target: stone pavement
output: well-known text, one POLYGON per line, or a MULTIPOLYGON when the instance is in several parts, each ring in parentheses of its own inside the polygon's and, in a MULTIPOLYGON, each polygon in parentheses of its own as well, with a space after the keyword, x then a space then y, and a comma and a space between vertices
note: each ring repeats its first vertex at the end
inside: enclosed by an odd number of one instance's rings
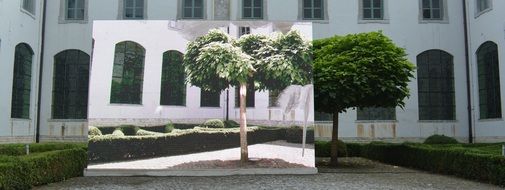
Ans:
POLYGON ((341 167, 338 169, 320 168, 320 173, 315 175, 271 175, 249 176, 202 177, 86 177, 74 178, 63 182, 35 188, 36 189, 104 189, 110 190, 121 189, 188 189, 238 189, 242 190, 267 189, 298 189, 302 190, 309 189, 399 189, 477 189, 481 190, 490 189, 502 189, 493 185, 475 182, 454 177, 432 174, 379 163, 360 158, 346 158, 341 160, 341 167))

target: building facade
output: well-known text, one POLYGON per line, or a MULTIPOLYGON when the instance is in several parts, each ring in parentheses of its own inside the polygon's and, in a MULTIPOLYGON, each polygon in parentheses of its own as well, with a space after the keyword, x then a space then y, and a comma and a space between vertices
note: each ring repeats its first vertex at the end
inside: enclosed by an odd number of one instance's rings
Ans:
MULTIPOLYGON (((93 44, 92 34, 93 20, 154 20, 215 20, 252 21, 311 21, 313 25, 313 38, 318 39, 338 35, 381 30, 398 45, 406 49, 409 60, 417 66, 416 78, 409 83, 411 95, 406 101, 405 108, 370 108, 352 109, 340 116, 340 135, 345 140, 362 140, 419 141, 433 134, 442 134, 454 137, 461 141, 491 142, 505 140, 505 125, 502 112, 504 94, 500 90, 505 83, 501 74, 505 72, 500 62, 505 52, 505 2, 497 0, 462 0, 458 1, 442 0, 358 0, 350 2, 326 0, 114 0, 107 1, 91 0, 58 0, 52 1, 22 0, 0 1, 0 68, 2 72, 0 86, 4 101, 0 102, 0 142, 30 142, 38 138, 43 141, 61 140, 74 141, 86 140, 88 120, 87 107, 90 62, 93 44)), ((331 122, 322 115, 316 115, 316 119, 321 120, 316 128, 316 138, 327 139, 331 133, 331 122)), ((199 101, 198 98, 185 101, 199 101)), ((233 96, 228 103, 233 104, 233 96)))

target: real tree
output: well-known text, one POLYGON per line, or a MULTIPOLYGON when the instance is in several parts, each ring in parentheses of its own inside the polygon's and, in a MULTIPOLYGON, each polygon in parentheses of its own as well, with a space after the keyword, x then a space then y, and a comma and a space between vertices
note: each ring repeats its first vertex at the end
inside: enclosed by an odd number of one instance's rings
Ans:
POLYGON ((331 147, 331 160, 330 165, 336 166, 338 162, 337 148, 338 140, 338 114, 352 108, 377 107, 404 107, 404 101, 409 95, 408 83, 413 76, 414 65, 408 61, 407 56, 404 49, 396 46, 391 40, 380 32, 371 32, 369 33, 352 34, 344 36, 336 36, 329 38, 314 41, 314 75, 315 107, 316 111, 333 114, 333 127, 331 147))
POLYGON ((207 34, 198 38, 188 44, 187 51, 185 55, 183 64, 185 68, 187 77, 187 82, 193 85, 209 91, 220 92, 232 86, 240 86, 240 132, 241 160, 243 163, 248 161, 247 137, 246 102, 246 91, 248 83, 254 83, 255 90, 281 90, 292 84, 304 85, 312 82, 311 43, 303 39, 301 35, 296 31, 291 31, 286 34, 278 34, 274 36, 260 35, 245 35, 238 39, 234 39, 227 34, 220 30, 214 29, 207 34))

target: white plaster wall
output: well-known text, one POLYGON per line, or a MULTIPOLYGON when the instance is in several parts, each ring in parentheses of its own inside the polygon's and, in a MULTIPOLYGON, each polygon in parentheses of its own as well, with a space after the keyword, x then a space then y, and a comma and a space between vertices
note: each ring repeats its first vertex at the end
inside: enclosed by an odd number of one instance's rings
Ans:
MULTIPOLYGON (((160 106, 160 96, 162 57, 163 52, 170 50, 176 50, 184 53, 188 42, 183 33, 168 28, 169 21, 94 21, 93 36, 95 40, 90 82, 89 111, 89 125, 107 125, 116 121, 115 125, 119 125, 123 122, 141 125, 164 124, 168 119, 179 122, 200 122, 212 118, 225 118, 225 92, 221 96, 221 108, 210 108, 200 107, 200 89, 196 87, 187 85, 187 106, 160 106), (144 71, 142 101, 141 105, 110 104, 110 96, 115 44, 123 41, 133 41, 141 45, 146 49, 144 71)), ((261 120, 282 120, 281 116, 273 117, 268 108, 268 92, 256 92, 256 107, 247 109, 248 120, 261 120)), ((292 27, 303 32, 311 40, 311 24, 302 24, 292 27)), ((233 114, 234 107, 234 91, 230 89, 230 119, 238 119, 238 114, 233 114)), ((298 109, 293 112, 293 117, 283 119, 287 121, 295 120, 299 122, 303 121, 303 111, 298 109)), ((266 26, 251 30, 252 33, 258 32, 273 31, 271 24, 266 26)), ((233 24, 230 28, 238 28, 233 24)))
POLYGON ((39 57, 41 16, 41 12, 42 1, 36 1, 35 14, 31 14, 25 11, 21 7, 21 0, 0 0, 0 73, 0 97, 2 97, 2 101, 0 101, 0 143, 5 142, 9 143, 20 142, 31 142, 34 138, 36 106, 36 97, 38 89, 38 72, 40 60, 39 57), (30 115, 30 119, 11 119, 11 101, 13 80, 14 58, 15 46, 21 43, 26 43, 31 47, 34 52, 32 66, 32 70, 30 115))
POLYGON ((477 142, 501 141, 505 141, 505 122, 503 118, 495 119, 480 119, 478 87, 477 62, 476 52, 480 46, 487 41, 492 41, 498 45, 499 56, 499 60, 501 99, 502 115, 505 110, 505 66, 502 64, 505 63, 505 1, 496 0, 492 0, 492 9, 481 14, 474 14, 476 5, 472 0, 468 2, 469 11, 470 37, 470 53, 472 81, 473 103, 473 111, 472 113, 475 120, 474 124, 475 126, 474 132, 477 142))

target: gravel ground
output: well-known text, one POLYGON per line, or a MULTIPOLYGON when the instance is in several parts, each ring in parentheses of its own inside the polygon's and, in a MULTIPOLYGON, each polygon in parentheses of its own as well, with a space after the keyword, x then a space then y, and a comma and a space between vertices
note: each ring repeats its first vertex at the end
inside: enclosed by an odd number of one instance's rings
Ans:
POLYGON ((315 175, 287 175, 237 176, 213 177, 86 177, 74 178, 63 182, 35 188, 36 189, 106 189, 110 190, 121 189, 187 189, 238 189, 242 190, 255 189, 366 189, 477 189, 481 190, 488 189, 500 189, 499 187, 487 184, 470 181, 448 176, 437 175, 379 163, 359 158, 352 158, 348 159, 341 159, 342 167, 335 169, 322 167, 319 174, 315 175))

